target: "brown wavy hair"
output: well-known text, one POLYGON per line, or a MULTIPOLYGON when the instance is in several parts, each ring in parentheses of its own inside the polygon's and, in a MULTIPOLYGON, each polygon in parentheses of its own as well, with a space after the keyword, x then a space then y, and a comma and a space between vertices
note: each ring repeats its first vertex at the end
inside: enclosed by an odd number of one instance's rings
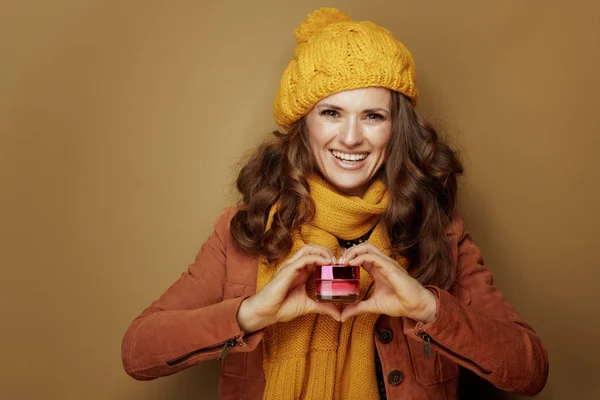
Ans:
MULTIPOLYGON (((447 237, 445 231, 455 207, 457 191, 457 176, 463 173, 463 168, 456 152, 438 134, 435 128, 417 114, 410 102, 404 95, 392 91, 392 136, 387 146, 385 162, 374 179, 382 178, 389 192, 390 200, 382 218, 391 239, 391 255, 406 257, 411 275, 422 283, 448 289, 454 281, 454 272, 447 237)), ((266 257, 269 263, 288 254, 292 246, 292 231, 310 222, 314 216, 315 206, 310 196, 307 178, 310 174, 318 173, 308 142, 308 135, 305 119, 301 118, 286 134, 275 130, 273 138, 259 146, 242 168, 237 179, 237 188, 242 195, 241 206, 231 222, 231 233, 236 243, 243 249, 266 257), (279 205, 270 230, 264 232, 270 207, 277 201, 279 205)))

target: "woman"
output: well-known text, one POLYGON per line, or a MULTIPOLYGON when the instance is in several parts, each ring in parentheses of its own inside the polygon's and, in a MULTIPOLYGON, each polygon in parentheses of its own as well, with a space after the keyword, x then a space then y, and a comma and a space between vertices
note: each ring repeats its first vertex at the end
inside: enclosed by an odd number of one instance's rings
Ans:
POLYGON ((274 106, 276 121, 286 131, 260 147, 242 169, 236 184, 244 197, 240 207, 229 209, 216 221, 215 229, 186 273, 132 323, 124 338, 122 353, 126 372, 137 379, 151 379, 180 371, 207 359, 222 359, 219 394, 223 399, 456 399, 460 365, 505 390, 533 396, 544 387, 548 370, 547 353, 540 340, 492 283, 492 276, 455 209, 456 179, 463 169, 455 154, 413 110, 417 100, 414 63, 408 50, 386 30, 370 22, 355 22, 336 9, 315 10, 296 30, 296 55, 284 73, 274 106), (349 305, 314 301, 314 266, 345 263, 361 266, 360 301, 349 305))

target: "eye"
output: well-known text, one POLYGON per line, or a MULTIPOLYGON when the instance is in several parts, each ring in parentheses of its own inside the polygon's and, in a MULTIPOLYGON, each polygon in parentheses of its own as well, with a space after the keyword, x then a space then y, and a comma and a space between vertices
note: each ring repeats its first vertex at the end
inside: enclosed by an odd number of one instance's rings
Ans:
POLYGON ((367 119, 370 120, 385 120, 385 118, 382 114, 376 113, 371 113, 367 115, 367 119))
POLYGON ((325 109, 320 112, 320 115, 323 116, 331 118, 336 118, 340 116, 340 114, 338 111, 331 109, 325 109))

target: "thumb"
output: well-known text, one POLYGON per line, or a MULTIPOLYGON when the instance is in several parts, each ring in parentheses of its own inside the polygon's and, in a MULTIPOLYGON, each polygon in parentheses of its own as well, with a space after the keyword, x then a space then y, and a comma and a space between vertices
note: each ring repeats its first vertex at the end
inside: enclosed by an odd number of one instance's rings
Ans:
POLYGON ((311 305, 311 311, 315 313, 324 314, 331 316, 335 320, 339 322, 340 320, 341 314, 338 308, 332 303, 321 302, 317 302, 311 299, 312 304, 311 305))
POLYGON ((342 312, 340 322, 344 322, 349 319, 360 314, 367 313, 372 311, 369 303, 367 299, 367 301, 359 301, 361 302, 351 304, 345 307, 342 312))

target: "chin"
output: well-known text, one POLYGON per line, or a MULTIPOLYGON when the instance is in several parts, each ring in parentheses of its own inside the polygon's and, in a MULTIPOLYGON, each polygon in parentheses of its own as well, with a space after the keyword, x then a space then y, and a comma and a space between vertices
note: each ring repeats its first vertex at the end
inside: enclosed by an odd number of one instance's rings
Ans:
POLYGON ((362 193, 364 188, 366 184, 362 182, 361 183, 347 184, 349 183, 344 184, 343 182, 330 181, 331 184, 340 192, 351 195, 359 195, 356 193, 362 193))

